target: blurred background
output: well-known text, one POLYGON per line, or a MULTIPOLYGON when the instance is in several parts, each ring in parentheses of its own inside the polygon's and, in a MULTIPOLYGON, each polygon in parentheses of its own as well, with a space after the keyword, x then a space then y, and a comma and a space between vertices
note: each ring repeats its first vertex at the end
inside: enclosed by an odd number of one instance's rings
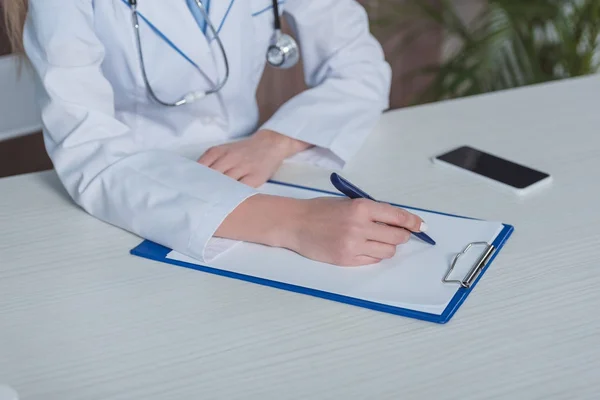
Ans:
MULTIPOLYGON (((595 73, 600 69, 600 0, 359 0, 367 11, 371 22, 371 31, 381 43, 393 71, 393 81, 389 106, 393 109, 460 97, 468 96, 595 73)), ((53 168, 44 150, 37 111, 33 98, 34 90, 28 71, 24 70, 19 74, 5 36, 3 24, 0 20, 0 177, 53 168)), ((305 88, 301 63, 292 70, 282 71, 267 68, 260 85, 257 96, 261 109, 261 121, 266 120, 282 103, 305 88)))

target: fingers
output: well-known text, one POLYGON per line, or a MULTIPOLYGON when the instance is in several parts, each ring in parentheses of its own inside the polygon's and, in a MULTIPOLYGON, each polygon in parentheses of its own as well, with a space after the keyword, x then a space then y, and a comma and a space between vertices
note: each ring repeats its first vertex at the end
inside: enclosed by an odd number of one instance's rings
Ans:
POLYGON ((418 232, 426 228, 426 226, 421 218, 403 209, 384 203, 375 203, 371 208, 371 216, 374 221, 405 228, 414 232, 418 232))
POLYGON ((259 175, 251 173, 248 173, 247 169, 243 167, 234 167, 234 168, 227 170, 224 174, 247 185, 252 187, 257 188, 264 184, 268 180, 259 175))
POLYGON ((380 242, 370 240, 365 243, 362 251, 365 254, 358 255, 353 257, 341 265, 346 266, 357 266, 370 265, 378 263, 385 259, 391 259, 396 253, 396 246, 380 242))
POLYGON ((379 224, 372 224, 367 233, 367 237, 371 240, 387 244, 396 246, 397 245, 403 244, 409 241, 411 234, 408 230, 394 226, 379 224))
POLYGON ((374 258, 381 259, 388 259, 393 257, 396 253, 396 246, 389 244, 370 240, 365 243, 364 248, 364 255, 374 258))
POLYGON ((240 179, 245 177, 248 173, 246 169, 242 167, 234 167, 224 172, 224 174, 236 180, 240 180, 240 179))
POLYGON ((209 166, 210 168, 225 174, 225 171, 227 171, 236 167, 236 162, 234 158, 232 157, 228 157, 226 153, 225 155, 217 159, 214 163, 209 166))
MULTIPOLYGON (((229 152, 222 146, 218 146, 209 149, 198 161, 198 163, 225 174, 227 170, 228 171, 235 168, 238 163, 237 158, 229 152)), ((235 173, 239 173, 239 171, 235 171, 235 173)))
POLYGON ((222 148, 218 146, 219 147, 214 147, 210 148, 199 158, 197 162, 208 167, 210 167, 223 153, 224 152, 222 148))
POLYGON ((261 177, 261 176, 254 174, 250 174, 245 176, 240 180, 240 182, 252 187, 257 188, 264 184, 265 183, 267 179, 261 177))
POLYGON ((224 146, 216 146, 208 150, 198 159, 198 163, 224 174, 249 186, 257 188, 266 182, 269 177, 263 177, 261 172, 258 168, 250 166, 242 162, 239 154, 224 146))
POLYGON ((354 257, 350 262, 343 266, 352 267, 356 267, 360 266, 376 264, 380 262, 382 260, 380 259, 364 255, 354 257))

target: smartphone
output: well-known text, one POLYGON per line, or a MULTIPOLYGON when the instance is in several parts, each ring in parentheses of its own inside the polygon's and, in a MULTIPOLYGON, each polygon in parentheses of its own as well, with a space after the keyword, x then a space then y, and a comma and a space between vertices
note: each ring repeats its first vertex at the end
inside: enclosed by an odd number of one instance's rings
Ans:
POLYGON ((462 146, 434 157, 434 163, 460 170, 484 179, 491 183, 498 184, 515 192, 522 195, 530 192, 548 184, 551 180, 551 175, 517 163, 468 146, 462 146))

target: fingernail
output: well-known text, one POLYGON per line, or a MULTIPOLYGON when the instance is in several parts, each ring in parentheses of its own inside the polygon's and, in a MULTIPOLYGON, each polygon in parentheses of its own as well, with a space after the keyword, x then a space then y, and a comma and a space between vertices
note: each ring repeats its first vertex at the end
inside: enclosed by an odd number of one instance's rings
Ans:
POLYGON ((426 223, 423 220, 420 225, 419 231, 423 232, 427 231, 428 227, 426 223))

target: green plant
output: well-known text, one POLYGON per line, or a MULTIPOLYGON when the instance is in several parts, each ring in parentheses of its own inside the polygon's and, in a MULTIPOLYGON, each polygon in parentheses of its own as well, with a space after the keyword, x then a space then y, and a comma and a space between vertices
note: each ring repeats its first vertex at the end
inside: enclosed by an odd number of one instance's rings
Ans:
POLYGON ((405 44, 437 29, 441 29, 443 36, 458 43, 456 50, 435 65, 430 65, 413 72, 413 76, 426 75, 431 77, 431 84, 417 97, 417 102, 432 101, 477 94, 595 73, 600 70, 600 0, 487 0, 478 15, 468 23, 459 16, 457 4, 468 0, 379 0, 379 11, 371 9, 374 28, 379 32, 402 29, 405 33, 405 44))

